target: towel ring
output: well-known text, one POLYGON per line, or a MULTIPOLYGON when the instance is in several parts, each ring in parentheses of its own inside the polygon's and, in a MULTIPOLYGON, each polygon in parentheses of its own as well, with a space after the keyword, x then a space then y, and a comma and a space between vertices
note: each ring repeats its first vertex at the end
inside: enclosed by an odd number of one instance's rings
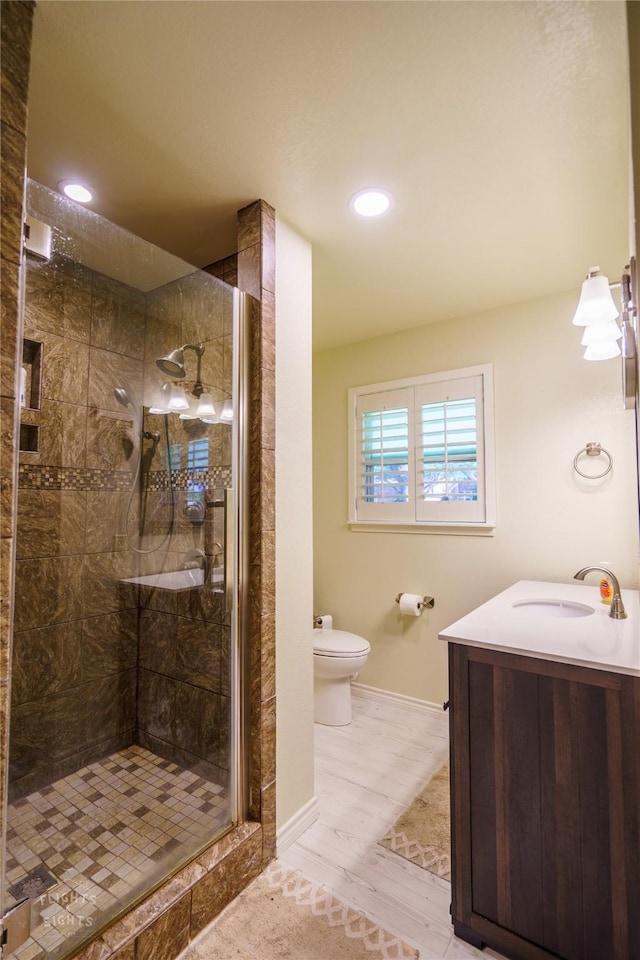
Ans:
POLYGON ((577 453, 574 459, 573 464, 575 471, 581 476, 587 479, 600 479, 606 476, 612 470, 613 462, 611 454, 598 443, 591 442, 586 444, 586 446, 577 453), (608 464, 606 468, 602 473, 596 474, 585 474, 578 466, 578 460, 585 452, 588 457, 595 457, 604 454, 608 459, 608 464))

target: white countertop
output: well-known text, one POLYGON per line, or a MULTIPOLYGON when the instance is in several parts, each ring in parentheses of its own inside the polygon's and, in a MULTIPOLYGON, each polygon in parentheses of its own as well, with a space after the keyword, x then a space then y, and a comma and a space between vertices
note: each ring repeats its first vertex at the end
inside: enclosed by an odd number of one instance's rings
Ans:
POLYGON ((495 650, 640 676, 640 595, 638 591, 622 589, 621 594, 628 617, 624 620, 614 620, 609 615, 610 607, 600 602, 599 587, 580 583, 556 583, 536 581, 519 581, 440 632, 439 639, 495 650), (548 599, 588 605, 593 609, 593 614, 576 617, 558 617, 545 615, 541 609, 530 605, 513 607, 519 600, 548 599))

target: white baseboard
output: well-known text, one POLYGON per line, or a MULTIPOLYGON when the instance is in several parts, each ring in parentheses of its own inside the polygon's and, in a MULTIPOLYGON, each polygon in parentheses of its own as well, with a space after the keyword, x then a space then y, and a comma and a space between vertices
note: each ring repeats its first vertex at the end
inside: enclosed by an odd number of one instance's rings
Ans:
POLYGON ((317 797, 314 796, 284 824, 277 830, 276 837, 276 856, 280 855, 307 829, 319 818, 319 803, 317 797))
POLYGON ((352 681, 351 687, 352 693, 361 698, 372 700, 380 700, 386 702, 394 702, 411 706, 430 711, 436 711, 442 715, 443 709, 442 704, 438 704, 404 695, 392 691, 388 691, 373 687, 360 683, 352 681))

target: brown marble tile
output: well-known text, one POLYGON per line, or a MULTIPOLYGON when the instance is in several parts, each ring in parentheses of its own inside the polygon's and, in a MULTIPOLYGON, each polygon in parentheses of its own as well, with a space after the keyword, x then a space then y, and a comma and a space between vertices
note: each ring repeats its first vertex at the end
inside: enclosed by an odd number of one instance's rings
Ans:
POLYGON ((132 554, 115 552, 116 553, 88 554, 84 556, 82 573, 83 593, 82 616, 86 618, 117 611, 131 606, 132 596, 126 585, 119 581, 135 575, 135 560, 132 554))
POLYGON ((0 604, 0 684, 7 683, 9 674, 9 664, 10 642, 9 630, 13 584, 13 562, 14 540, 10 537, 0 539, 0 596, 3 600, 0 604))
POLYGON ((138 612, 134 608, 96 617, 82 621, 82 640, 81 677, 83 683, 136 668, 138 657, 138 612))
POLYGON ((229 626, 220 627, 220 692, 222 696, 231 697, 231 631, 229 626))
POLYGON ((100 409, 92 406, 87 410, 86 447, 86 465, 91 468, 98 469, 117 470, 131 474, 132 484, 138 464, 140 445, 140 432, 138 426, 121 407, 121 412, 100 409))
POLYGON ((136 960, 174 960, 183 949, 188 945, 189 939, 191 903, 191 893, 187 893, 175 905, 171 907, 157 920, 141 933, 136 942, 136 960))
POLYGON ((37 340, 40 333, 46 333, 73 341, 68 347, 69 353, 73 357, 77 342, 88 343, 90 336, 91 298, 91 271, 79 264, 54 254, 51 261, 46 262, 27 254, 26 269, 24 319, 26 337, 37 340))
POLYGON ((144 358, 146 362, 155 364, 156 359, 166 355, 183 344, 180 315, 180 304, 178 292, 169 293, 166 286, 163 294, 152 291, 147 295, 146 308, 145 337, 144 358))
POLYGON ((249 246, 259 243, 261 236, 261 208, 260 201, 254 201, 237 212, 237 217, 238 231, 237 235, 238 241, 238 252, 242 251, 249 246))
POLYGON ((175 685, 175 709, 172 728, 172 741, 180 748, 190 752, 210 763, 219 763, 219 756, 221 705, 219 695, 178 681, 175 685))
POLYGON ((20 463, 33 463, 57 466, 85 466, 86 454, 86 428, 87 414, 86 407, 56 401, 44 400, 40 411, 22 410, 21 422, 39 425, 39 448, 37 452, 20 453, 20 463))
POLYGON ((17 704, 42 698, 76 686, 81 682, 82 621, 73 621, 26 631, 14 632, 12 667, 12 702, 17 704))
POLYGON ((262 859, 262 870, 266 867, 275 856, 276 840, 276 783, 275 781, 261 789, 261 820, 263 828, 262 859))
MULTIPOLYGON (((225 319, 232 307, 232 292, 202 270, 195 273, 176 282, 182 293, 182 328, 183 342, 196 344, 209 341, 222 335, 225 328, 225 319)), ((195 353, 188 351, 184 354, 187 368, 187 377, 193 379, 196 362, 195 353)))
POLYGON ((261 719, 261 750, 262 756, 261 771, 262 785, 267 786, 275 780, 276 776, 276 700, 275 696, 262 704, 261 719))
POLYGON ((13 471, 14 444, 15 440, 14 421, 15 400, 11 398, 1 397, 0 402, 0 506, 2 513, 0 519, 0 536, 5 537, 11 536, 13 532, 13 516, 15 507, 14 500, 13 471))
MULTIPOLYGON (((115 538, 124 534, 127 528, 136 544, 137 522, 137 497, 133 496, 129 510, 129 493, 122 491, 87 491, 86 499, 85 551, 90 553, 103 552, 115 552, 118 548, 115 538)), ((129 549, 125 542, 123 549, 129 549)))
POLYGON ((132 951, 134 947, 133 943, 122 952, 122 957, 120 950, 115 956, 109 944, 105 943, 104 938, 98 938, 92 942, 77 953, 73 955, 73 960, 133 960, 132 951))
POLYGON ((18 491, 17 514, 17 556, 19 560, 79 554, 83 552, 86 499, 85 493, 71 490, 47 490, 22 488, 18 491))
POLYGON ((91 341, 92 346, 141 360, 144 358, 146 302, 144 296, 132 288, 95 273, 92 286, 91 341))
POLYGON ((219 624, 226 624, 230 622, 229 615, 225 608, 224 595, 211 585, 206 585, 177 593, 177 611, 179 615, 190 619, 203 620, 219 624))
POLYGON ((256 831, 243 842, 212 867, 211 871, 194 887, 192 895, 191 938, 195 936, 220 913, 222 909, 244 889, 261 871, 261 832, 256 831))
POLYGON ((171 677, 176 677, 176 651, 178 627, 178 617, 153 610, 145 609, 140 613, 139 638, 139 664, 141 668, 171 677))
POLYGON ((32 629, 66 621, 79 619, 82 612, 82 557, 56 557, 16 561, 15 611, 15 630, 32 629))
POLYGON ((138 722, 140 727, 151 736, 171 743, 173 739, 173 719, 175 715, 175 700, 176 682, 168 677, 145 670, 141 668, 138 672, 138 722))
POLYGON ((275 217, 273 208, 266 209, 266 204, 263 208, 263 213, 261 221, 262 235, 262 287, 263 291, 275 292, 275 266, 276 254, 275 231, 275 217))
POLYGON ((273 292, 263 289, 262 294, 260 323, 261 329, 259 351, 260 349, 260 363, 263 368, 275 369, 275 349, 276 327, 275 304, 275 295, 273 292))
POLYGON ((2 178, 0 184, 0 256, 5 260, 19 264, 22 238, 22 204, 26 149, 26 137, 2 121, 0 128, 0 149, 2 168, 2 178))
POLYGON ((118 735, 134 729, 136 721, 136 695, 137 673, 135 669, 130 669, 123 672, 88 683, 79 688, 82 699, 82 708, 79 716, 81 744, 86 746, 116 737, 118 735))
POLYGON ((89 349, 88 345, 66 337, 61 337, 43 330, 31 329, 29 333, 29 339, 42 343, 42 361, 41 394, 42 399, 56 400, 86 406, 87 402, 89 358, 89 349))
POLYGON ((27 703, 14 705, 11 712, 11 731, 9 765, 9 777, 10 781, 32 774, 36 769, 47 768, 55 761, 77 753, 81 745, 80 734, 80 701, 78 690, 75 689, 27 703))
POLYGON ((135 943, 131 943, 118 950, 112 955, 111 960, 136 960, 135 951, 135 943))
POLYGON ((261 629, 261 643, 260 647, 261 667, 261 699, 266 700, 275 695, 275 618, 272 612, 262 616, 260 625, 261 629))
POLYGON ((18 363, 17 340, 18 295, 19 283, 19 266, 7 260, 3 260, 0 266, 0 334, 2 346, 0 353, 0 397, 16 397, 16 371, 18 363))
POLYGON ((177 631, 175 639, 175 675, 177 679, 217 693, 220 689, 221 632, 225 629, 219 625, 179 617, 177 621, 177 631))
POLYGON ((26 110, 28 93, 29 61, 33 12, 35 8, 35 2, 24 3, 4 3, 2 9, 2 17, 0 21, 1 33, 2 82, 0 99, 2 121, 18 131, 26 132, 26 110))
POLYGON ((229 392, 225 371, 225 337, 220 336, 215 339, 209 339, 205 344, 205 349, 201 361, 201 376, 206 389, 211 392, 214 402, 222 400, 229 392))
POLYGON ((125 389, 129 396, 135 403, 140 404, 142 399, 143 365, 141 360, 119 354, 92 346, 90 350, 89 383, 89 404, 102 410, 112 410, 132 420, 133 416, 131 408, 125 408, 115 399, 114 388, 119 387, 125 389))
POLYGON ((260 247, 257 243, 247 247, 239 252, 238 257, 238 287, 243 291, 250 294, 258 300, 260 299, 262 287, 261 280, 261 256, 260 247))

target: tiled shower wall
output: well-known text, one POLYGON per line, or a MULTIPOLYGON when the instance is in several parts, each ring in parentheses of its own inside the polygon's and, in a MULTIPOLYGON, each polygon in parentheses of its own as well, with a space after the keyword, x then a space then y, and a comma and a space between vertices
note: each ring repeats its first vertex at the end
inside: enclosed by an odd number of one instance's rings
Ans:
MULTIPOLYGON (((275 758, 274 465, 275 273, 274 212, 260 200, 239 213, 238 258, 230 258, 231 267, 238 265, 238 286, 260 300, 252 322, 250 475, 251 527, 251 609, 250 632, 251 658, 252 816, 261 822, 240 825, 86 948, 77 960, 131 960, 135 957, 170 960, 250 882, 275 853, 275 758)), ((28 0, 2 0, 2 231, 0 251, 2 259, 2 364, 0 368, 0 425, 2 494, 0 524, 2 614, 0 624, 0 804, 4 805, 3 789, 7 754, 8 667, 10 622, 13 478, 17 454, 17 434, 14 428, 16 404, 18 285, 20 257, 27 96, 33 4, 28 0)), ((222 278, 233 283, 230 273, 222 278)))
MULTIPOLYGON (((140 556, 129 547, 138 532, 138 497, 131 497, 141 433, 131 407, 123 408, 113 394, 116 385, 138 402, 164 379, 154 360, 185 342, 203 343, 201 378, 219 405, 231 392, 232 317, 230 292, 198 272, 146 294, 55 254, 50 263, 27 257, 24 335, 36 347, 41 374, 31 371, 37 387, 27 393, 32 406, 22 410, 22 421, 38 431, 38 451, 20 452, 10 766, 11 795, 17 797, 134 742, 224 785, 228 783, 230 715, 229 647, 230 626, 221 594, 207 586, 181 593, 122 584, 122 580, 138 573, 180 569, 190 548, 202 549, 211 564, 221 564, 222 519, 220 508, 209 506, 205 522, 195 524, 183 517, 184 501, 197 496, 210 504, 222 502, 224 487, 231 482, 230 423, 209 424, 146 414, 143 428, 157 431, 157 442, 142 441, 144 532, 152 532, 157 549, 140 556), (196 445, 205 452, 205 462, 189 467, 189 452, 196 445), (167 438, 173 451, 171 478, 167 469, 167 438)), ((187 390, 192 387, 196 368, 195 354, 186 350, 187 390)))
MULTIPOLYGON (((0 316, 0 636, 0 809, 4 811, 8 738, 8 706, 10 639, 12 613, 11 606, 14 515, 14 489, 17 454, 16 411, 18 310, 26 138, 28 83, 34 3, 9 0, 1 5, 0 34, 1 97, 0 101, 2 177, 0 199, 1 216, 0 255, 1 260, 0 289, 2 310, 0 316)), ((0 844, 0 870, 4 852, 0 844)))
POLYGON ((136 573, 135 557, 129 549, 116 549, 116 534, 122 532, 138 442, 130 417, 114 399, 113 384, 142 377, 145 315, 143 295, 55 254, 49 263, 27 256, 24 336, 38 346, 39 389, 28 391, 31 406, 22 410, 22 421, 37 430, 38 450, 20 453, 16 547, 14 636, 10 754, 10 796, 17 796, 35 789, 133 742, 136 723, 137 643, 137 595, 120 589, 118 579, 136 573))

